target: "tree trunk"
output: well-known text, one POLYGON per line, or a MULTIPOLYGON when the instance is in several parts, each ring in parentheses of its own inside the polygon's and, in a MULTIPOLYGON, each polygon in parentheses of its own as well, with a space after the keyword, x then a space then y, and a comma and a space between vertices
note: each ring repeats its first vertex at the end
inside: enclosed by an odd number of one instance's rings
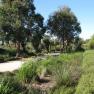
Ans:
POLYGON ((18 40, 16 44, 17 44, 16 48, 17 46, 17 50, 16 57, 19 57, 20 55, 20 42, 18 40))
POLYGON ((25 48, 26 44, 25 43, 21 43, 22 48, 24 53, 26 52, 26 46, 25 48))
POLYGON ((2 45, 4 45, 4 40, 2 38, 2 45))

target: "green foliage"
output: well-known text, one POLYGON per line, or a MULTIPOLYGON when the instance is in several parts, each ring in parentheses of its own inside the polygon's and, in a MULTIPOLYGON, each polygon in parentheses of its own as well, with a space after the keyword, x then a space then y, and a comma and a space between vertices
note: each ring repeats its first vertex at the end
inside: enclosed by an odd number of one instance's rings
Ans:
POLYGON ((43 42, 48 53, 50 51, 50 47, 51 43, 50 40, 50 36, 45 35, 43 39, 43 42))
POLYGON ((57 89, 52 93, 49 94, 74 94, 75 88, 74 87, 70 88, 72 87, 65 87, 63 86, 57 89))
POLYGON ((45 60, 44 60, 39 61, 38 65, 39 63, 37 70, 38 75, 39 75, 43 74, 41 75, 50 74, 52 73, 52 69, 53 65, 57 63, 56 59, 52 57, 49 57, 45 60), (53 61, 54 61, 54 62, 53 63, 53 61))
POLYGON ((32 62, 32 60, 30 60, 28 61, 22 65, 22 66, 19 70, 17 74, 17 78, 22 82, 30 82, 34 80, 36 78, 37 74, 36 72, 37 68, 37 63, 36 62, 32 62))
POLYGON ((75 86, 78 83, 78 81, 81 75, 81 63, 82 63, 83 57, 82 53, 74 53, 74 54, 63 54, 63 55, 59 56, 59 60, 58 60, 59 62, 57 62, 57 64, 55 66, 53 64, 54 70, 53 70, 53 74, 55 79, 55 78, 58 86, 65 85, 65 86, 75 86), (61 62, 61 63, 58 63, 61 62))
POLYGON ((93 94, 94 92, 94 73, 89 73, 87 74, 82 76, 80 80, 75 94, 93 94))
POLYGON ((39 46, 40 46, 41 40, 42 39, 44 34, 46 30, 46 26, 45 28, 43 24, 44 19, 42 15, 38 14, 34 14, 36 15, 32 18, 34 19, 33 22, 34 23, 32 27, 33 27, 31 34, 32 33, 31 39, 32 43, 32 44, 34 48, 37 53, 40 52, 41 52, 41 50, 39 46))
POLYGON ((23 90, 24 92, 22 85, 21 87, 21 83, 18 82, 17 79, 12 78, 14 77, 5 77, 4 79, 3 77, 1 81, 0 79, 0 94, 20 94, 23 90))
MULTIPOLYGON (((1 89, 2 92, 8 92, 12 92, 13 94, 19 94, 18 92, 20 92, 23 94, 43 94, 41 93, 45 92, 40 89, 39 90, 35 89, 32 88, 32 82, 37 81, 35 80, 39 81, 38 80, 34 78, 39 77, 41 77, 41 74, 43 78, 46 75, 51 75, 53 80, 54 80, 56 84, 55 83, 55 87, 52 88, 50 92, 48 89, 47 94, 73 94, 75 91, 75 87, 78 83, 78 81, 80 77, 82 72, 81 68, 83 57, 83 53, 71 53, 69 54, 61 54, 60 56, 54 57, 48 57, 47 59, 32 61, 31 59, 29 60, 24 64, 22 66, 16 74, 16 78, 12 77, 14 79, 11 79, 13 82, 13 84, 7 82, 10 80, 6 79, 6 82, 9 84, 4 84, 1 89), (19 88, 19 91, 17 88, 17 91, 15 89, 15 87, 20 83, 21 87, 26 84, 26 87, 23 91, 23 88, 19 88), (17 82, 17 85, 15 85, 16 82, 14 82, 14 81, 18 81, 17 82), (11 85, 11 84, 12 84, 12 88, 11 85), (14 90, 14 92, 13 92, 12 91, 14 90), (16 92, 17 92, 18 93, 14 93, 16 92)), ((2 81, 1 78, 0 80, 2 81)), ((6 94, 7 94, 7 93, 3 93, 6 94)), ((12 94, 10 93, 9 93, 10 94, 12 94)))
POLYGON ((86 51, 84 55, 83 64, 82 69, 83 67, 83 72, 84 72, 81 78, 77 87, 77 89, 75 94, 93 94, 94 92, 94 51, 92 50, 90 51, 86 51))
POLYGON ((20 44, 22 47, 24 51, 25 49, 25 45, 28 38, 28 34, 29 30, 26 28, 25 27, 26 24, 27 26, 26 21, 28 22, 27 18, 28 19, 29 18, 28 14, 29 12, 33 14, 33 13, 35 9, 35 8, 33 4, 33 0, 32 1, 28 0, 27 1, 23 0, 11 0, 13 1, 9 0, 1 0, 2 6, 0 6, 0 26, 1 30, 5 32, 5 38, 7 41, 11 41, 10 40, 15 43, 17 43, 17 56, 19 56, 20 52, 20 44))
POLYGON ((35 8, 33 2, 33 0, 15 0, 9 1, 5 0, 5 2, 2 0, 1 0, 2 6, 0 6, 0 27, 5 33, 4 32, 5 38, 8 41, 6 42, 13 41, 11 42, 16 43, 17 55, 15 56, 19 56, 20 54, 21 47, 23 48, 23 52, 26 52, 25 48, 27 41, 32 41, 32 44, 36 51, 37 52, 39 52, 39 45, 41 41, 42 37, 45 32, 45 28, 43 24, 43 21, 44 19, 41 14, 35 13, 35 8))
POLYGON ((81 32, 81 29, 80 24, 77 19, 73 12, 72 12, 70 8, 66 7, 59 9, 58 11, 54 12, 54 14, 49 17, 48 22, 48 28, 50 29, 51 33, 57 36, 60 40, 63 45, 63 51, 66 52, 68 51, 68 48, 76 37, 78 37, 81 32))
POLYGON ((55 94, 59 94, 60 91, 60 94, 63 94, 63 91, 65 92, 64 94, 73 94, 74 90, 73 88, 77 85, 82 73, 81 64, 82 66, 83 57, 83 53, 72 53, 70 54, 63 54, 55 58, 54 57, 50 57, 46 60, 44 60, 40 61, 38 67, 37 71, 38 75, 41 75, 44 71, 45 69, 45 72, 43 76, 46 74, 48 74, 52 75, 52 79, 55 80, 56 84, 55 90, 54 87, 51 91, 51 94, 54 94, 55 91, 55 94), (68 90, 65 88, 64 87, 65 91, 62 89, 62 86, 69 87, 68 90))
POLYGON ((78 37, 76 38, 75 38, 73 46, 75 47, 72 47, 73 51, 84 51, 85 49, 83 47, 83 43, 84 43, 83 39, 82 39, 78 37))
POLYGON ((94 34, 90 40, 89 39, 88 45, 89 49, 94 49, 94 34))
POLYGON ((14 60, 18 58, 15 58, 16 54, 16 50, 13 48, 6 47, 8 48, 4 47, 1 47, 0 50, 0 60, 1 64, 3 62, 14 60))

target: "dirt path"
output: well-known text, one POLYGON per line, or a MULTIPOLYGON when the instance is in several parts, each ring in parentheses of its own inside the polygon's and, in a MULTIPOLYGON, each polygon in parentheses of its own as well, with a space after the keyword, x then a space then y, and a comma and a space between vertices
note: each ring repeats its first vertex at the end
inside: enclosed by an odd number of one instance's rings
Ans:
MULTIPOLYGON (((24 62, 20 60, 16 61, 11 61, 3 63, 0 63, 0 72, 7 72, 7 71, 11 72, 15 70, 18 70, 24 62)), ((44 56, 39 56, 37 57, 31 59, 34 60, 34 61, 40 58, 43 59, 47 58, 45 56, 58 56, 60 53, 51 53, 49 54, 44 54, 46 55, 43 57, 44 56)), ((27 59, 23 61, 29 60, 27 59)))
POLYGON ((46 76, 41 79, 41 81, 33 84, 32 85, 33 88, 45 91, 45 90, 50 89, 54 87, 56 83, 52 78, 50 75, 48 76, 46 76))
POLYGON ((15 70, 18 70, 24 62, 22 61, 8 61, 10 62, 2 63, 0 65, 0 72, 7 72, 7 71, 11 72, 15 70))

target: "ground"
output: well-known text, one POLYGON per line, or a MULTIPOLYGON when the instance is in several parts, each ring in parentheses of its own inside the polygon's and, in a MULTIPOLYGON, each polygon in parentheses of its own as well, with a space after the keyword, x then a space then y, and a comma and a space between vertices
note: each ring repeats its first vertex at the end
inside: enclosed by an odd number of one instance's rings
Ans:
POLYGON ((0 72, 7 72, 7 71, 11 72, 15 70, 18 70, 24 62, 20 60, 18 61, 10 61, 5 63, 1 63, 0 66, 0 72))

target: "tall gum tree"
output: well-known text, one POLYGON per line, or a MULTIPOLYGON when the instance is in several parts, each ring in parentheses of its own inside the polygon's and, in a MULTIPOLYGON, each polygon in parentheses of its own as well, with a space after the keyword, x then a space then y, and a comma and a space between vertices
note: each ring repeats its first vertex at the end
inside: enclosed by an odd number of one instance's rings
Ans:
POLYGON ((68 48, 76 37, 78 37, 81 32, 81 29, 80 24, 77 19, 77 18, 74 13, 73 13, 69 7, 64 6, 64 7, 59 9, 59 10, 55 12, 51 15, 50 16, 48 20, 48 26, 49 30, 51 33, 52 34, 56 35, 59 39, 63 45, 63 51, 66 52, 68 51, 68 48))

